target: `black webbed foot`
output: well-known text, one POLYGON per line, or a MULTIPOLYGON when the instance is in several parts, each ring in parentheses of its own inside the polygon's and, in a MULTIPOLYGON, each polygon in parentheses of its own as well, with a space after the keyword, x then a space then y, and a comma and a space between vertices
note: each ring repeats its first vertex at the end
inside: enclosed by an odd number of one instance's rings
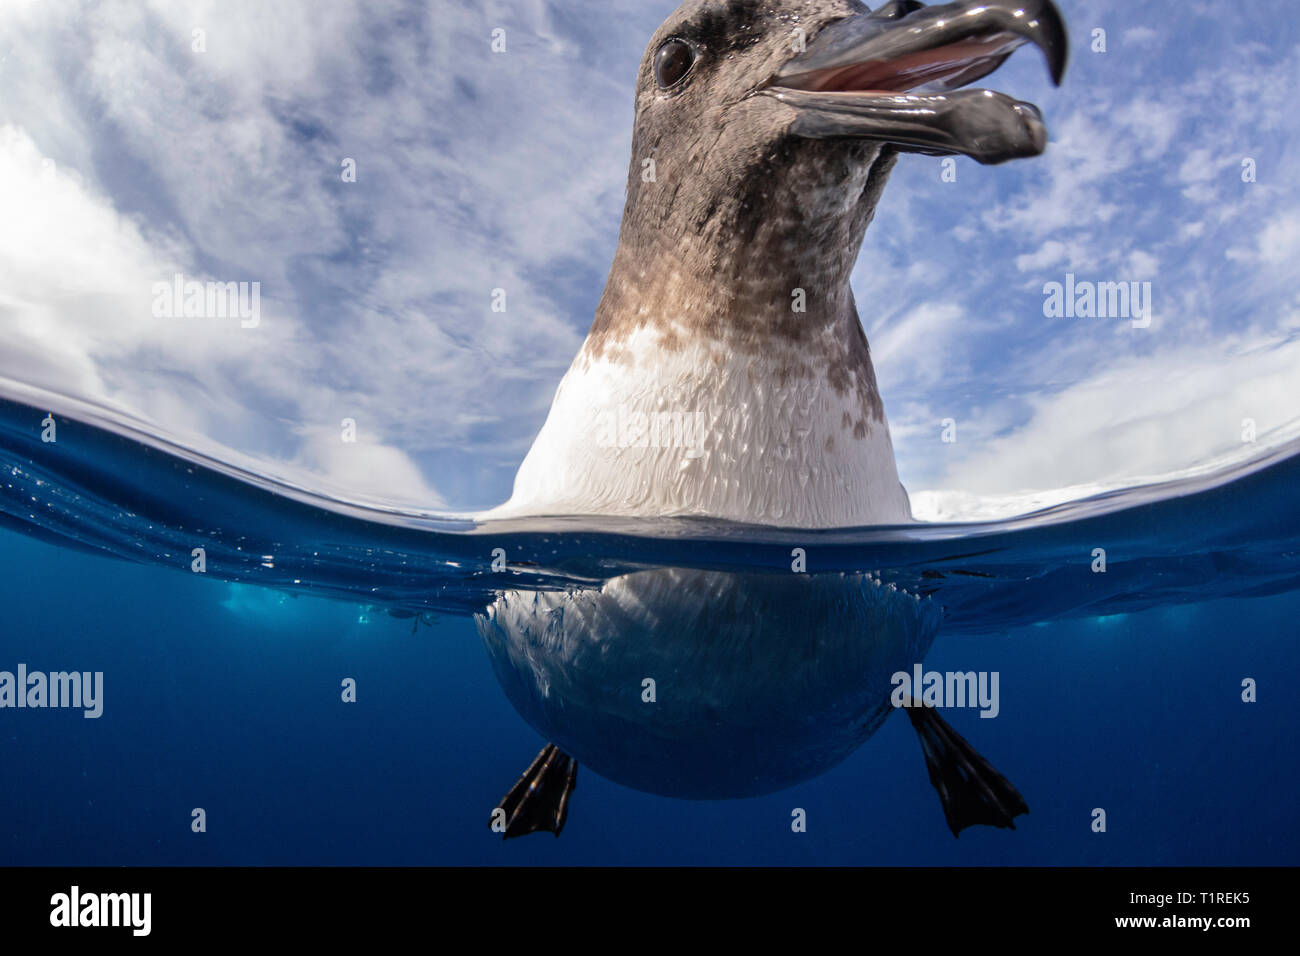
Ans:
POLYGON ((1013 817, 1030 812, 1026 803, 1016 788, 930 707, 916 703, 905 709, 921 743, 931 783, 939 794, 948 826, 956 838, 964 827, 981 824, 1014 829, 1013 817))
POLYGON ((577 762, 552 744, 547 744, 504 798, 492 816, 492 829, 503 833, 503 840, 539 831, 550 831, 558 837, 565 824, 570 796, 576 785, 577 762))

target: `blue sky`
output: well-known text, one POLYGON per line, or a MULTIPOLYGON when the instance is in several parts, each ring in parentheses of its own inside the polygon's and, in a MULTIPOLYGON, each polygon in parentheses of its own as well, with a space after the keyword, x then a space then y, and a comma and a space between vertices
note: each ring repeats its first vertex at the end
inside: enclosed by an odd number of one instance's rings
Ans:
MULTIPOLYGON (((501 502, 592 316, 616 242, 631 132, 633 78, 646 41, 674 3, 237 2, 5 0, 0 14, 0 375, 125 409, 190 445, 263 462, 265 470, 347 497, 463 511, 501 502), (262 323, 254 330, 223 319, 156 319, 150 309, 152 284, 180 272, 191 278, 262 282, 262 323), (340 442, 341 419, 356 419, 358 443, 340 442), (507 312, 491 311, 494 288, 507 290, 507 312), (491 52, 493 29, 505 29, 506 53, 491 52), (343 159, 356 160, 356 183, 341 181, 343 159)), ((894 435, 900 471, 921 517, 978 517, 1164 475, 1244 452, 1241 421, 1253 418, 1262 444, 1293 433, 1300 414, 1300 20, 1289 2, 1059 2, 1072 33, 1072 62, 1062 89, 1052 89, 1037 51, 1023 50, 984 84, 1040 105, 1053 138, 1046 156, 989 169, 957 158, 955 182, 943 182, 939 158, 904 156, 885 194, 852 278, 894 435), (1042 286, 1069 273, 1088 281, 1151 281, 1153 321, 1143 330, 1122 319, 1046 318, 1042 286), (944 418, 957 422, 957 442, 940 441, 944 418), (1256 182, 1242 182, 1245 158, 1255 161, 1256 182), (1094 30, 1105 29, 1106 52, 1093 52, 1094 30)))

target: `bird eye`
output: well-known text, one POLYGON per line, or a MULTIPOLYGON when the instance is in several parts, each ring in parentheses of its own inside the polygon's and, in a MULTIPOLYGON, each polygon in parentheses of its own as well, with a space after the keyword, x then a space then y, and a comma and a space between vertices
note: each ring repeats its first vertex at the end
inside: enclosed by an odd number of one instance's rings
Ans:
POLYGON ((683 40, 674 38, 667 41, 660 47, 655 56, 654 65, 655 80, 661 89, 668 89, 681 81, 689 71, 695 59, 695 53, 692 47, 683 40))
POLYGON ((917 0, 893 0, 878 10, 872 15, 884 19, 897 19, 924 8, 925 4, 917 0))

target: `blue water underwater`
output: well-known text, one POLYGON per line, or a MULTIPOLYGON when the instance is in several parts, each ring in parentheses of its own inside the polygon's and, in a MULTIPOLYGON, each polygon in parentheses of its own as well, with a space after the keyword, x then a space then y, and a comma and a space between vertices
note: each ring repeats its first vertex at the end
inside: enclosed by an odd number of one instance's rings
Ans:
POLYGON ((888 531, 780 532, 710 522, 553 522, 483 529, 464 522, 350 510, 122 433, 61 417, 56 445, 40 442, 41 409, 0 401, 0 669, 103 671, 103 716, 88 720, 76 709, 0 709, 0 864, 1294 864, 1300 861, 1300 824, 1296 815, 1300 586, 1300 449, 1291 446, 1226 476, 1078 504, 1019 522, 888 531), (511 555, 511 588, 575 588, 632 568, 676 565, 730 569, 781 568, 796 542, 807 550, 810 573, 869 569, 945 606, 945 619, 925 668, 1000 673, 1000 711, 994 720, 967 709, 944 714, 1022 792, 1031 809, 1013 831, 980 826, 950 835, 908 720, 895 714, 847 760, 820 776, 768 796, 724 801, 681 800, 634 791, 582 768, 563 836, 537 834, 506 842, 488 829, 489 812, 544 743, 503 696, 470 615, 501 583, 490 564, 495 547, 511 555), (207 549, 206 573, 190 571, 195 542, 207 549), (1091 571, 1095 547, 1107 549, 1107 573, 1091 571), (343 679, 356 679, 357 701, 341 701, 343 679), (192 809, 206 811, 206 832, 191 831, 192 809), (1257 682, 1257 701, 1242 701, 1245 678, 1257 682), (1106 832, 1093 831, 1094 809, 1105 809, 1106 832), (791 828, 795 808, 805 811, 806 831, 791 828))

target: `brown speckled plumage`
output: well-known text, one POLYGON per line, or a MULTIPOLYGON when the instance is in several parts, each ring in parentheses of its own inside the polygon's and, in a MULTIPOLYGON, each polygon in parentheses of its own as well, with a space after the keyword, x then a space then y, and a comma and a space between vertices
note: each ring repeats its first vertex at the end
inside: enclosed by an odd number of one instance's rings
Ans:
POLYGON ((545 424, 517 474, 514 496, 493 514, 697 514, 807 528, 910 521, 908 498, 898 478, 888 424, 848 278, 897 153, 892 146, 864 137, 810 138, 790 132, 798 109, 762 91, 792 57, 796 26, 811 43, 821 28, 865 9, 849 0, 688 0, 651 39, 640 68, 628 188, 619 244, 588 338, 558 388, 545 424), (633 423, 626 434, 608 425, 637 419, 694 422, 691 441, 651 439, 633 423), (695 55, 678 79, 659 84, 654 59, 669 42, 690 45, 695 55))
POLYGON ((788 136, 789 114, 747 96, 789 53, 796 25, 811 37, 821 25, 862 8, 842 0, 811 0, 796 11, 761 0, 686 4, 650 42, 638 76, 637 116, 620 244, 583 353, 591 357, 617 357, 618 342, 634 329, 652 327, 666 348, 680 347, 685 339, 704 339, 733 353, 777 356, 776 380, 782 387, 821 375, 838 394, 852 394, 862 414, 848 424, 849 436, 861 437, 884 416, 869 351, 849 286, 849 275, 896 156, 890 146, 848 139, 834 143, 788 136), (681 35, 702 49, 699 69, 678 90, 659 90, 652 75, 653 53, 664 40, 681 35), (806 312, 792 309, 795 289, 803 289, 806 312), (645 159, 654 159, 654 181, 643 181, 645 159))

